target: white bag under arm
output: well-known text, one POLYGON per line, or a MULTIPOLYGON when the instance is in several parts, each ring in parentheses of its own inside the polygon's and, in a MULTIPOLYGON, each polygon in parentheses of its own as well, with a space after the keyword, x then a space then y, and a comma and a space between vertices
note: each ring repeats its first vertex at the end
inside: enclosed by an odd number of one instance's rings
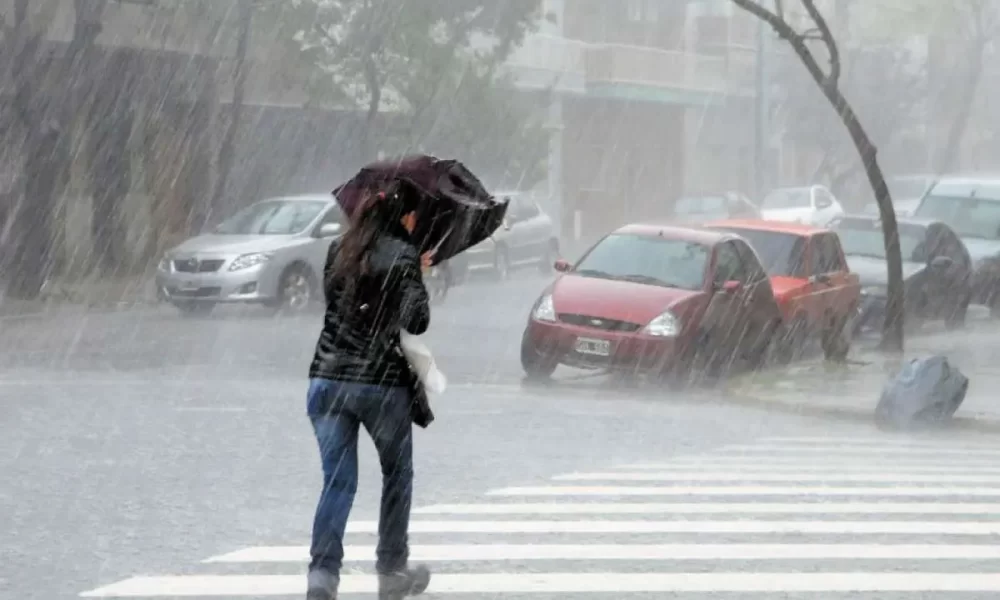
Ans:
POLYGON ((401 350, 427 391, 439 394, 445 391, 447 384, 447 380, 444 374, 437 368, 435 360, 428 346, 421 341, 418 336, 410 334, 405 331, 400 331, 401 350))

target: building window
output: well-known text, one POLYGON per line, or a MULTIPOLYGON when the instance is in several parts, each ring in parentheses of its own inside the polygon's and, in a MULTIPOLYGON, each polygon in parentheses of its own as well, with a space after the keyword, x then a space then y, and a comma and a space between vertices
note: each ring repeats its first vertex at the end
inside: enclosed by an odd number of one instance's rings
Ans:
POLYGON ((660 20, 659 7, 659 0, 646 0, 645 4, 646 16, 647 21, 652 22, 657 22, 660 20))
MULTIPOLYGON (((626 17, 631 22, 659 22, 661 19, 661 8, 660 3, 664 0, 626 0, 626 17)), ((614 10, 618 8, 620 0, 616 0, 616 4, 612 4, 614 10)))
POLYGON ((627 0, 627 17, 629 21, 635 22, 639 22, 643 20, 643 0, 627 0))
POLYGON ((713 16, 718 17, 728 17, 733 15, 733 12, 731 0, 699 0, 690 4, 688 8, 688 13, 689 17, 713 16))

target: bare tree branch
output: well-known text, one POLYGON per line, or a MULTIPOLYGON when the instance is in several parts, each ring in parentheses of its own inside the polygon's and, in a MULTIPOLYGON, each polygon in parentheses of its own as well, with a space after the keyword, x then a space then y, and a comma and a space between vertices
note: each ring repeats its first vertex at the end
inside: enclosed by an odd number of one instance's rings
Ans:
POLYGON ((883 327, 882 349, 894 351, 903 351, 904 331, 902 260, 896 218, 889 189, 877 158, 877 148, 848 100, 840 89, 838 83, 841 70, 840 57, 834 37, 821 13, 816 9, 814 0, 801 0, 822 35, 830 55, 830 73, 824 73, 802 34, 798 33, 786 20, 752 0, 731 0, 734 4, 770 25, 780 37, 787 41, 839 117, 852 141, 865 171, 879 208, 888 273, 887 297, 883 327))
POLYGON ((785 19, 766 9, 754 0, 731 0, 734 4, 761 19, 769 25, 781 39, 785 39, 800 58, 803 64, 816 82, 822 87, 827 88, 826 83, 829 77, 823 71, 802 35, 795 30, 785 19))
POLYGON ((782 32, 790 33, 794 36, 797 35, 789 24, 785 21, 781 1, 776 0, 777 12, 771 12, 759 4, 754 0, 732 0, 737 6, 764 21, 774 29, 779 36, 785 37, 782 32))
POLYGON ((836 84, 839 80, 842 69, 840 55, 837 43, 827 22, 824 17, 815 5, 815 0, 801 0, 803 5, 819 31, 822 39, 828 51, 829 57, 830 69, 827 78, 827 85, 836 84))

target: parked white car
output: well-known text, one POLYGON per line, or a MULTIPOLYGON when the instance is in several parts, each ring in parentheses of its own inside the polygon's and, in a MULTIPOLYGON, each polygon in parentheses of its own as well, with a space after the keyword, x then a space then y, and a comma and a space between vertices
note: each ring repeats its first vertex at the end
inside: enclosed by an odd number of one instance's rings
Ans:
POLYGON ((760 206, 762 217, 767 220, 794 222, 822 227, 829 225, 834 220, 844 216, 845 212, 842 206, 829 189, 819 185, 812 186, 781 188, 773 190, 765 197, 760 206))

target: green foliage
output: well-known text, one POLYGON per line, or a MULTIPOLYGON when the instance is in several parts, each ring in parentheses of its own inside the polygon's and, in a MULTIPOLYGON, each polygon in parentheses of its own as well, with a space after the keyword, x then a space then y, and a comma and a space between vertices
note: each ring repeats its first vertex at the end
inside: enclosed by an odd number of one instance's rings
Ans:
POLYGON ((268 0, 269 10, 278 12, 274 21, 312 70, 312 94, 320 105, 366 111, 369 115, 369 135, 373 134, 377 114, 387 114, 388 131, 381 135, 383 149, 391 154, 416 147, 443 154, 488 156, 508 169, 535 172, 521 163, 527 161, 539 164, 547 151, 547 135, 541 128, 538 104, 514 89, 501 66, 542 18, 541 0, 422 0, 416 1, 376 0, 268 0))

